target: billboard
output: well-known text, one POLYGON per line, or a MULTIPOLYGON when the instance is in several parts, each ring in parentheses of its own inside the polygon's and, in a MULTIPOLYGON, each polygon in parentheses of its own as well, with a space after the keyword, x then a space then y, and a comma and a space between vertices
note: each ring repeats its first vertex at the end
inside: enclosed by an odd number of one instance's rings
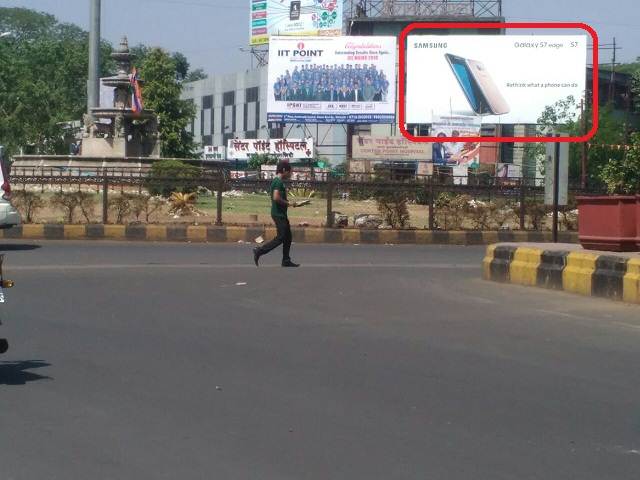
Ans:
POLYGON ((432 124, 437 115, 467 115, 482 118, 482 123, 501 124, 536 124, 546 107, 573 95, 578 106, 585 93, 586 80, 587 37, 583 35, 411 35, 407 37, 406 72, 406 123, 432 124))
POLYGON ((372 37, 272 37, 270 45, 268 76, 269 92, 267 110, 268 122, 305 123, 395 123, 396 77, 395 71, 397 54, 395 37, 372 37))
POLYGON ((403 137, 391 136, 352 136, 352 158, 364 160, 426 160, 431 158, 431 146, 426 144, 412 142, 403 137))
MULTIPOLYGON (((476 142, 447 142, 445 143, 435 143, 431 144, 433 164, 441 166, 463 166, 469 168, 478 168, 480 161, 480 143, 476 142)), ((481 129, 480 118, 472 116, 434 116, 431 128, 431 135, 438 138, 449 137, 479 137, 481 129)))
POLYGON ((229 160, 248 160, 254 155, 268 154, 279 158, 292 160, 297 159, 306 159, 314 157, 314 150, 313 137, 303 139, 238 139, 228 140, 227 152, 229 160))
POLYGON ((250 19, 250 45, 260 45, 269 43, 269 37, 277 35, 312 36, 338 36, 342 35, 343 15, 343 0, 251 0, 250 19))
POLYGON ((496 167, 496 177, 503 180, 512 179, 518 179, 522 178, 522 166, 513 164, 502 163, 498 163, 496 167))

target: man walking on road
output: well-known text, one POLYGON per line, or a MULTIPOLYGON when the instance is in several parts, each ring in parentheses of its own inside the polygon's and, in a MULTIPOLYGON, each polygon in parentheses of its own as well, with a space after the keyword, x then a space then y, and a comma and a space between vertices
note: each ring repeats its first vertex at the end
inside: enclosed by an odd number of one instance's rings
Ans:
POLYGON ((297 207, 297 203, 288 203, 286 189, 283 181, 287 179, 291 176, 291 167, 289 163, 285 161, 280 161, 277 166, 276 171, 276 176, 273 180, 270 187, 271 207, 271 215, 275 223, 277 231, 277 235, 274 239, 260 247, 255 248, 253 251, 255 265, 259 266, 259 258, 276 248, 281 244, 283 245, 283 252, 282 267, 298 267, 299 265, 292 262, 290 258, 290 249, 292 241, 292 235, 287 212, 289 206, 297 207))

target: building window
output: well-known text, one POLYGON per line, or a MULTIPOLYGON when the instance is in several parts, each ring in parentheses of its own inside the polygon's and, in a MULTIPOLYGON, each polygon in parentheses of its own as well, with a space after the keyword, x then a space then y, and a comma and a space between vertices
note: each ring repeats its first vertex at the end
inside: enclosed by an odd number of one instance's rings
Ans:
POLYGON ((245 134, 245 138, 248 139, 257 139, 257 131, 253 130, 251 131, 247 131, 245 134))
POLYGON ((253 87, 251 88, 247 88, 245 93, 246 99, 246 103, 255 102, 257 102, 259 97, 259 87, 253 87))
MULTIPOLYGON (((510 164, 514 162, 514 153, 515 143, 502 143, 500 151, 500 163, 508 163, 510 164)), ((502 125, 501 130, 501 136, 506 137, 515 137, 515 125, 502 125)))
POLYGON ((269 124, 270 138, 283 138, 284 136, 284 123, 270 122, 269 124))
POLYGON ((363 124, 359 125, 354 125, 353 128, 353 134, 357 136, 371 136, 371 125, 369 124, 363 124))
POLYGON ((203 146, 209 146, 213 144, 213 137, 212 135, 208 135, 203 137, 203 146))
POLYGON ((236 106, 235 103, 232 107, 232 132, 236 132, 236 106))
POLYGON ((223 145, 228 145, 228 141, 234 139, 234 134, 232 133, 227 133, 223 135, 223 145))
POLYGON ((209 109, 213 108, 213 95, 207 95, 209 96, 204 96, 202 99, 202 109, 209 109))
POLYGON ((227 91, 229 92, 224 92, 223 97, 223 106, 227 106, 234 105, 235 103, 235 91, 227 91))
POLYGON ((412 135, 417 136, 429 136, 429 126, 425 124, 407 124, 407 129, 412 135))

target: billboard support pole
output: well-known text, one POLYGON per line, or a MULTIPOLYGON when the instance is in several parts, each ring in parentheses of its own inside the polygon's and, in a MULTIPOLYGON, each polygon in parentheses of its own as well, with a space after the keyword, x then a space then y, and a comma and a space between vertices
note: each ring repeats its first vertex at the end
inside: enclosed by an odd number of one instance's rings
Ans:
POLYGON ((553 243, 558 243, 558 225, 559 195, 560 157, 560 143, 556 141, 555 145, 553 161, 554 174, 553 195, 553 222, 552 229, 553 243))
POLYGON ((432 231, 435 229, 435 223, 434 219, 435 213, 434 205, 435 201, 434 194, 434 178, 433 174, 428 178, 429 184, 429 213, 428 211, 429 217, 429 230, 432 231))
MULTIPOLYGON (((587 143, 583 141, 582 145, 581 170, 581 188, 586 191, 587 183, 587 143)), ((586 119, 584 114, 585 112, 585 103, 584 98, 581 102, 581 126, 582 134, 586 136, 586 119)))
POLYGON ((526 197, 525 186, 525 182, 524 177, 521 177, 520 182, 520 189, 519 193, 520 201, 519 217, 520 227, 521 230, 525 230, 526 224, 526 212, 525 201, 526 197))

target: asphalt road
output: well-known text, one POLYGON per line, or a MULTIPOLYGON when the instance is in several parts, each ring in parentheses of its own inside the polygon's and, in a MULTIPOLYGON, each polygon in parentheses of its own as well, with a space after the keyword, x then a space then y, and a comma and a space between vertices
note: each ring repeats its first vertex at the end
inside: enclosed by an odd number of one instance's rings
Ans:
POLYGON ((301 269, 281 269, 275 254, 258 270, 251 263, 249 245, 215 245, 43 242, 30 245, 3 242, 0 249, 8 252, 5 271, 17 282, 2 310, 2 335, 9 337, 13 348, 0 359, 0 480, 204 479, 317 480, 337 479, 520 480, 530 479, 629 480, 640 478, 640 308, 600 300, 480 281, 481 248, 445 247, 294 245, 295 259, 305 264, 301 269))

